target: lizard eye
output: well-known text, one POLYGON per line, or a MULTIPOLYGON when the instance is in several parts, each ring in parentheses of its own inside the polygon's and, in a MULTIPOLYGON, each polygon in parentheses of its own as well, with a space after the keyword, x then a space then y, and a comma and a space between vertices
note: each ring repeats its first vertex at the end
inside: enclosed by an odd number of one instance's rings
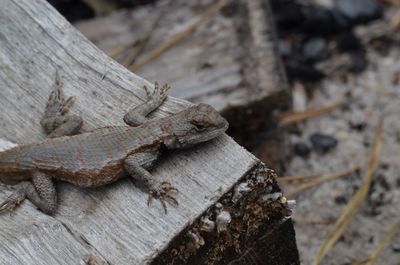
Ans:
POLYGON ((193 124, 196 131, 204 131, 207 127, 205 123, 197 119, 193 119, 191 122, 191 124, 193 124))
POLYGON ((206 128, 204 125, 200 124, 195 124, 195 129, 198 131, 204 131, 206 128))

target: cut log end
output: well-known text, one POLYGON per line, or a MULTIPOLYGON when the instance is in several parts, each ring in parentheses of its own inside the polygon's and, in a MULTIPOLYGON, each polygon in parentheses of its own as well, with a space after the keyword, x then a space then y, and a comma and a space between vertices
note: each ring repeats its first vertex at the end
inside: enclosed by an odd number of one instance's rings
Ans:
POLYGON ((294 232, 290 218, 293 207, 293 201, 288 201, 282 194, 275 180, 276 174, 262 164, 258 164, 242 179, 236 183, 232 189, 225 194, 193 223, 180 233, 159 256, 154 259, 151 265, 172 264, 243 264, 247 263, 254 264, 264 264, 268 259, 268 264, 296 264, 299 258, 294 238, 294 232))

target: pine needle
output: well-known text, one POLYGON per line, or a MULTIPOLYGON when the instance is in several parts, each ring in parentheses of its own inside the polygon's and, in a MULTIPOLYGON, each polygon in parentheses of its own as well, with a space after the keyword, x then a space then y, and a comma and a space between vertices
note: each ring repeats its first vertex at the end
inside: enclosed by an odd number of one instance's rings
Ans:
POLYGON ((295 112, 287 114, 282 115, 280 119, 280 125, 286 125, 294 123, 310 118, 318 116, 333 110, 343 105, 343 101, 336 101, 336 102, 317 108, 307 110, 298 112, 295 112))
POLYGON ((345 176, 357 170, 361 166, 357 165, 348 169, 333 173, 334 174, 324 176, 303 184, 298 187, 295 189, 286 193, 285 194, 286 197, 292 197, 304 191, 305 190, 320 184, 324 182, 328 181, 345 176))
POLYGON ((306 216, 304 216, 294 215, 293 217, 292 215, 292 220, 299 223, 315 224, 318 225, 328 225, 334 223, 334 220, 322 219, 316 219, 310 218, 306 216))
POLYGON ((283 182, 300 181, 307 181, 311 179, 315 178, 321 175, 322 174, 318 174, 314 173, 315 174, 309 174, 293 176, 279 176, 277 179, 278 182, 283 182))
POLYGON ((180 42, 193 32, 194 32, 197 27, 209 18, 211 17, 221 10, 225 5, 225 0, 220 0, 215 4, 208 9, 194 22, 189 26, 187 28, 171 37, 172 38, 163 43, 152 51, 144 58, 135 63, 129 67, 129 70, 133 72, 135 71, 144 65, 157 58, 175 45, 180 42))
POLYGON ((138 44, 136 40, 134 41, 130 41, 132 42, 123 45, 112 48, 110 50, 106 51, 106 54, 110 57, 114 59, 118 59, 116 58, 127 49, 131 47, 133 47, 137 45, 138 44))
POLYGON ((367 169, 365 173, 363 185, 359 189, 349 202, 345 208, 336 222, 334 227, 327 235, 324 241, 321 245, 313 261, 312 265, 319 265, 324 257, 327 253, 334 245, 347 228, 351 222, 353 217, 357 212, 368 193, 372 179, 372 177, 375 172, 377 168, 381 150, 383 129, 383 118, 379 122, 374 142, 370 156, 368 162, 367 169))
POLYGON ((386 233, 384 237, 382 238, 378 244, 374 249, 372 252, 372 254, 365 260, 367 260, 366 265, 371 265, 375 264, 376 261, 385 246, 396 233, 399 229, 400 231, 400 218, 396 223, 392 225, 386 233))
POLYGON ((164 16, 166 12, 172 1, 173 0, 167 0, 163 7, 161 9, 158 15, 154 21, 153 22, 150 29, 146 34, 141 40, 137 46, 133 47, 122 64, 126 67, 128 67, 135 62, 140 53, 142 52, 148 43, 153 33, 157 28, 160 22, 164 16))

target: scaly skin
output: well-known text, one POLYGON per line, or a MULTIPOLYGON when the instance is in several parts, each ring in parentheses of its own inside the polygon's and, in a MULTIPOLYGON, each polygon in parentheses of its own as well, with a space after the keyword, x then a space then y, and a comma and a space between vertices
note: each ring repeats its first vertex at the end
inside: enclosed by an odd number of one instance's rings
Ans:
POLYGON ((51 138, 32 144, 18 146, 0 153, 0 176, 16 180, 31 180, 34 184, 24 181, 16 190, 9 199, 0 206, 0 212, 14 209, 26 196, 43 211, 50 214, 54 212, 56 208, 55 190, 52 178, 67 182, 80 187, 95 187, 109 184, 128 174, 144 183, 149 190, 150 195, 159 198, 165 208, 165 198, 176 202, 175 198, 168 193, 175 190, 169 183, 154 178, 147 170, 151 169, 162 152, 163 148, 171 149, 184 148, 207 141, 220 135, 227 129, 228 124, 215 109, 205 104, 196 105, 171 116, 159 119, 146 120, 145 116, 159 106, 164 100, 166 96, 167 86, 159 88, 157 84, 153 94, 148 93, 149 101, 129 111, 124 119, 128 125, 141 125, 137 127, 119 126, 101 128, 77 135, 57 137, 66 134, 73 134, 82 123, 80 118, 75 116, 67 117, 65 106, 70 106, 71 98, 64 101, 61 89, 57 88, 50 97, 45 116, 41 123, 51 138))

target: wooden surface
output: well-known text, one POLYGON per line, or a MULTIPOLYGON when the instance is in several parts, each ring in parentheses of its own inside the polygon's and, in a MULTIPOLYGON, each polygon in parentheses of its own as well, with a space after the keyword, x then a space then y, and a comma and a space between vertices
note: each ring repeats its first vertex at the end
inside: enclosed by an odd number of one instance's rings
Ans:
MULTIPOLYGON (((48 216, 35 209, 30 202, 25 202, 12 215, 4 214, 0 216, 0 255, 2 264, 84 264, 91 253, 113 264, 147 264, 163 250, 171 239, 180 232, 229 189, 257 163, 257 159, 239 146, 227 135, 198 148, 174 153, 161 162, 153 174, 160 175, 170 180, 180 191, 177 197, 181 205, 177 208, 170 206, 168 215, 164 214, 161 206, 155 201, 150 209, 146 205, 146 195, 127 180, 100 189, 84 190, 62 183, 58 183, 59 205, 57 213, 53 216, 48 216)), ((141 103, 145 97, 145 92, 142 88, 146 81, 128 71, 101 52, 75 29, 44 0, 0 0, 0 138, 17 143, 27 143, 44 138, 39 123, 48 95, 53 88, 57 70, 67 95, 75 95, 77 99, 72 111, 83 115, 86 129, 113 124, 122 124, 122 116, 129 106, 141 103)), ((167 101, 155 115, 162 116, 183 109, 187 102, 169 97, 167 101)), ((0 200, 5 199, 9 192, 0 191, 0 200)), ((181 89, 180 83, 176 83, 177 89, 181 89)), ((157 80, 164 80, 155 76, 157 80)))
MULTIPOLYGON (((263 1, 257 0, 228 1, 224 9, 208 19, 197 27, 195 31, 179 42, 156 59, 149 62, 134 72, 150 81, 162 80, 172 85, 171 95, 186 99, 192 102, 207 102, 224 113, 235 107, 248 107, 258 102, 269 99, 268 103, 259 110, 267 113, 266 109, 274 108, 278 105, 287 104, 289 97, 276 99, 277 95, 287 91, 286 81, 280 64, 280 60, 275 51, 276 47, 274 30, 270 15, 265 8, 263 1)), ((121 47, 128 46, 123 53, 114 57, 122 63, 133 49, 132 44, 141 40, 146 36, 162 11, 165 7, 167 1, 159 1, 154 5, 149 5, 131 10, 117 11, 110 15, 76 23, 78 29, 103 51, 110 53, 121 47)), ((152 32, 149 42, 136 61, 140 61, 158 47, 173 38, 178 33, 183 31, 195 21, 213 4, 218 1, 197 1, 173 0, 168 6, 156 29, 152 32)))

